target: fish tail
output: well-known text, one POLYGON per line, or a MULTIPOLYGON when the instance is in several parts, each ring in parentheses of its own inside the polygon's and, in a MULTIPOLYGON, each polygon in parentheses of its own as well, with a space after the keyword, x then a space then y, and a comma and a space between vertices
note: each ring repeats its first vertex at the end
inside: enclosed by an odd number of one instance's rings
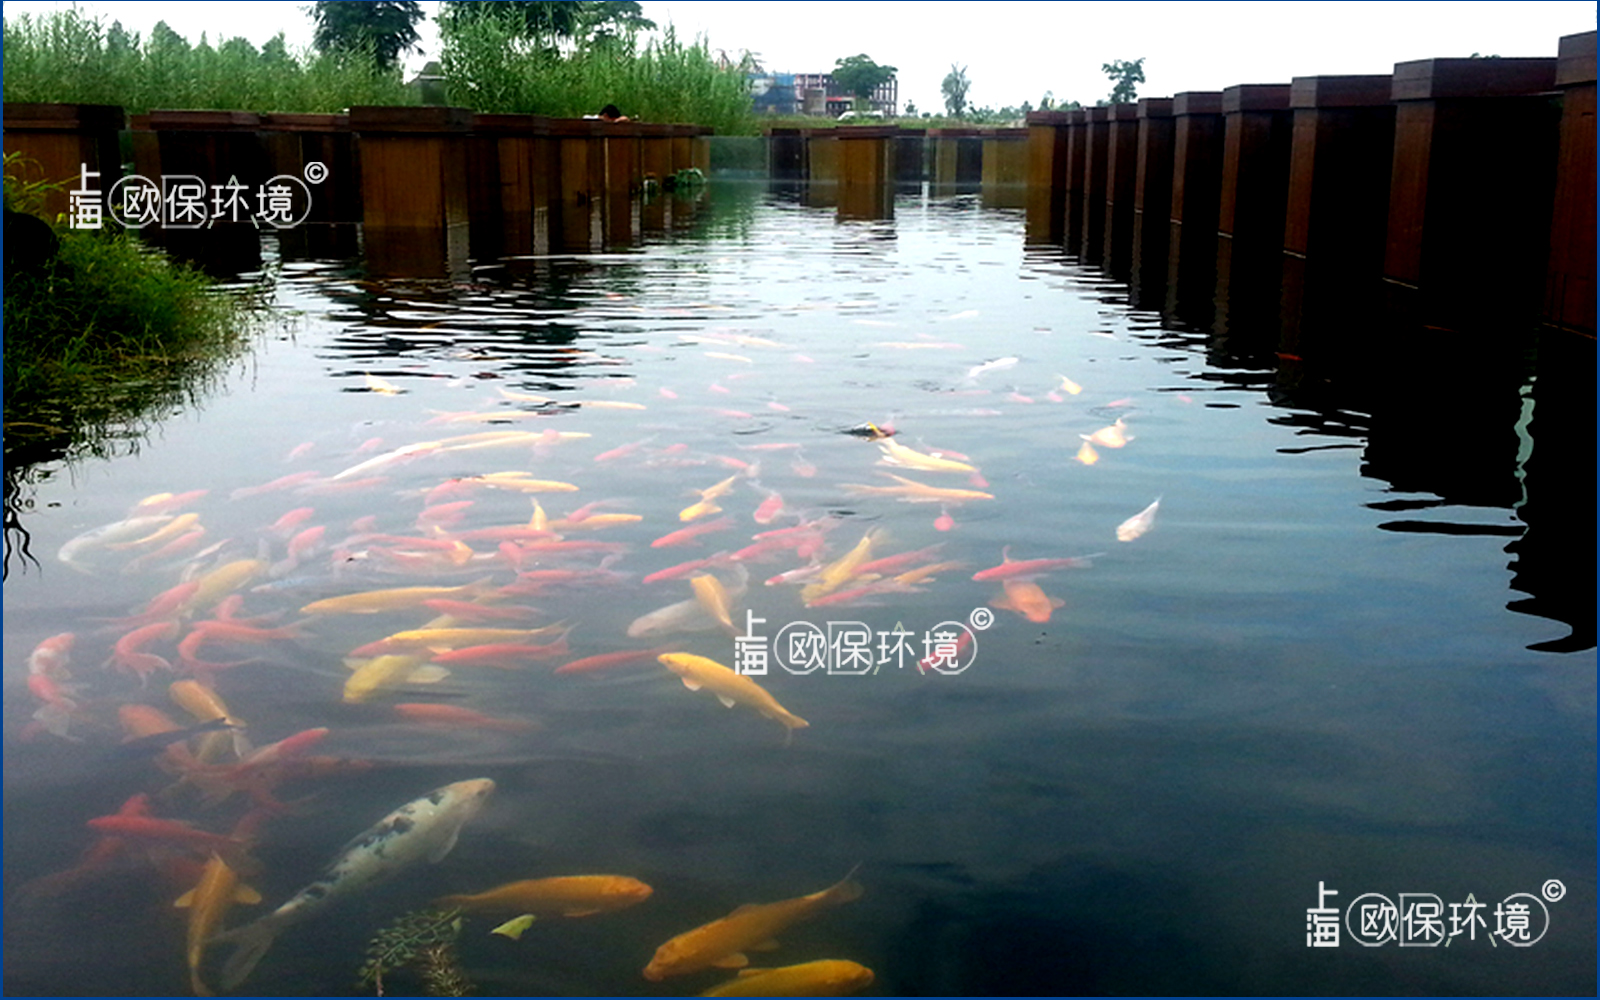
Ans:
POLYGON ((221 974, 221 986, 226 991, 231 992, 238 988, 249 975, 274 941, 281 928, 279 924, 269 917, 214 937, 211 943, 233 943, 237 948, 224 964, 221 974))

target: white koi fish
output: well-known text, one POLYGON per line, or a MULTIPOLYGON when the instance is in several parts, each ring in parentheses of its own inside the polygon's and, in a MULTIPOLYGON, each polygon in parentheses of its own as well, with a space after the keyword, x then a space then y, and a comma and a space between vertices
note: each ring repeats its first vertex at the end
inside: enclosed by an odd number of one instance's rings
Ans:
POLYGON ((1159 496, 1154 502, 1140 512, 1121 523, 1116 530, 1116 535, 1119 541, 1130 542, 1142 536, 1151 528, 1160 503, 1159 496))
POLYGON ((175 519, 172 514, 159 514, 133 517, 95 528, 78 535, 64 544, 58 552, 58 557, 61 562, 75 569, 85 572, 92 572, 91 568, 81 561, 84 556, 94 550, 108 548, 111 544, 146 535, 175 519))
POLYGON ((971 380, 987 372, 1008 369, 1020 363, 1018 357, 1004 357, 979 364, 975 366, 967 372, 966 378, 971 380))
POLYGON ((223 988, 232 991, 246 979, 279 933, 292 925, 308 919, 332 903, 388 879, 423 860, 438 862, 454 848, 462 826, 478 813, 495 787, 493 779, 481 778, 451 783, 396 809, 351 841, 320 877, 268 915, 211 939, 212 943, 232 943, 238 946, 221 971, 223 988))

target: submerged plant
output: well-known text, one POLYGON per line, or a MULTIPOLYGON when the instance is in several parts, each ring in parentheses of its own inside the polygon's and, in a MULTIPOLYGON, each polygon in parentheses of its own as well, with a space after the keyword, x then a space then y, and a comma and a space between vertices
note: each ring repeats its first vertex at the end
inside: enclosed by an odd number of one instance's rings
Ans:
POLYGON ((366 960, 359 970, 358 987, 373 987, 376 996, 384 996, 384 974, 408 968, 420 971, 429 996, 467 996, 472 986, 461 967, 456 945, 463 923, 459 909, 439 910, 430 908, 404 914, 375 934, 368 946, 366 960))

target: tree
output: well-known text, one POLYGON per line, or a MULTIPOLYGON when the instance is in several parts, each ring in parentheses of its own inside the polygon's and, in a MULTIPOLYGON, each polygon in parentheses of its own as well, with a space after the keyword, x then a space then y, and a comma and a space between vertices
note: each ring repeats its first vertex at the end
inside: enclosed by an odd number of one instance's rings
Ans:
POLYGON ((1145 82, 1142 66, 1144 57, 1132 61, 1114 60, 1103 65, 1102 69, 1112 81, 1114 85, 1106 103, 1131 103, 1137 99, 1136 85, 1145 82))
POLYGON ((618 37, 627 32, 652 30, 656 23, 644 17, 641 6, 633 0, 443 0, 439 16, 441 26, 448 30, 465 19, 486 16, 494 17, 509 25, 519 36, 533 40, 552 41, 599 41, 618 37))
POLYGON ((918 117, 918 111, 914 101, 908 100, 904 110, 905 117, 918 117))
POLYGON ((370 51, 379 68, 387 70, 395 66, 401 53, 416 48, 419 36, 414 25, 425 16, 417 0, 316 0, 312 13, 316 26, 312 44, 321 51, 370 51))
POLYGON ((864 100, 869 98, 877 87, 893 78, 897 67, 877 64, 864 53, 846 58, 838 59, 832 75, 834 82, 847 92, 864 100))
POLYGON ((962 117, 967 107, 967 94, 970 87, 970 81, 966 74, 966 68, 953 63, 951 71, 942 81, 941 88, 944 98, 947 114, 953 117, 962 117))

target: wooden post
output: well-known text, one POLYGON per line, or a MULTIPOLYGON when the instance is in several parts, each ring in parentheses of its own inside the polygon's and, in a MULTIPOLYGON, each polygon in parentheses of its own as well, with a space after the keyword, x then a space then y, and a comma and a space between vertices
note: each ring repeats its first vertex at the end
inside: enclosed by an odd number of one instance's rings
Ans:
POLYGON ((1390 313, 1402 330, 1416 333, 1421 327, 1506 333, 1536 317, 1543 294, 1559 130, 1559 108, 1553 95, 1557 59, 1496 58, 1423 60, 1396 64, 1391 97, 1396 101, 1396 131, 1384 268, 1390 313))
POLYGON ((919 184, 928 177, 927 160, 927 130, 923 128, 907 128, 901 127, 894 141, 894 176, 897 183, 910 184, 919 184))
POLYGON ((1365 347, 1361 333, 1381 306, 1376 298, 1382 269, 1394 135, 1394 106, 1391 101, 1392 77, 1387 75, 1296 77, 1291 84, 1292 131, 1289 183, 1283 234, 1280 352, 1302 358, 1320 353, 1334 335, 1365 347))
POLYGON ((641 228, 646 231, 665 231, 670 228, 670 208, 672 199, 666 195, 675 187, 675 171, 672 165, 673 124, 641 124, 639 128, 641 135, 640 145, 641 167, 645 187, 640 210, 641 228))
POLYGON ((982 138, 981 187, 981 202, 986 208, 1025 208, 1027 202, 1028 152, 1029 129, 1025 128, 996 128, 986 130, 982 138))
POLYGON ((836 207, 838 203, 838 190, 840 175, 839 142, 834 128, 802 129, 807 145, 807 154, 809 170, 809 181, 804 190, 805 204, 814 207, 836 207))
POLYGON ((437 106, 359 106, 350 108, 350 125, 359 143, 362 181, 363 229, 368 267, 379 274, 411 276, 446 276, 465 272, 469 251, 466 138, 472 123, 472 112, 464 108, 437 106))
POLYGON ((1210 329, 1214 305, 1217 224, 1219 207, 1223 136, 1222 92, 1184 92, 1173 97, 1174 145, 1165 314, 1197 328, 1210 329))
POLYGON ((69 190, 81 188, 84 170, 100 176, 89 178, 87 190, 100 192, 90 200, 101 207, 102 228, 106 223, 121 228, 105 213, 105 197, 122 176, 118 137, 126 119, 123 107, 115 105, 8 103, 4 104, 4 153, 20 153, 24 161, 18 168, 8 168, 7 173, 21 180, 62 184, 60 189, 45 193, 42 210, 49 219, 70 211, 69 190))
POLYGON ((549 120, 543 116, 512 114, 475 114, 469 146, 469 206, 473 255, 479 258, 548 253, 549 244, 550 209, 549 120))
POLYGON ((641 124, 632 122, 602 123, 603 128, 599 134, 603 145, 604 167, 604 194, 603 203, 605 243, 609 247, 625 247, 637 245, 641 237, 642 227, 640 198, 643 176, 640 145, 642 139, 641 124))
POLYGON ((1085 263, 1098 264, 1102 261, 1105 247, 1106 172, 1109 141, 1109 109, 1105 107, 1087 108, 1087 138, 1084 173, 1081 249, 1079 256, 1085 263))
POLYGON ((1596 187, 1596 32, 1592 31, 1560 38, 1556 85, 1562 92, 1561 136, 1543 319, 1548 326, 1585 335, 1592 340, 1596 335, 1596 187))
POLYGON ((271 113, 260 115, 261 138, 270 174, 296 176, 305 180, 311 191, 310 223, 358 223, 362 220, 359 171, 348 114, 271 113), (320 163, 326 172, 324 181, 315 182, 309 178, 319 172, 310 165, 320 163))
POLYGON ((1030 112, 1027 117, 1028 129, 1028 199, 1025 228, 1027 240, 1032 243, 1058 244, 1062 239, 1065 195, 1066 191, 1067 113, 1055 111, 1030 112))
POLYGON ((979 131, 974 128, 942 128, 927 130, 933 144, 932 156, 934 171, 933 184, 936 194, 942 196, 975 192, 981 187, 982 171, 982 142, 979 131))
POLYGON ((1112 278, 1127 281, 1130 276, 1138 156, 1139 120, 1137 103, 1116 103, 1106 108, 1110 118, 1105 176, 1103 267, 1112 278))
POLYGON ((1088 135, 1088 113, 1080 109, 1068 112, 1067 130, 1067 147, 1065 171, 1063 230, 1065 235, 1065 248, 1068 254, 1077 255, 1081 252, 1084 223, 1084 199, 1083 195, 1088 135))
POLYGON ((802 181, 808 178, 806 151, 806 141, 800 128, 767 127, 765 131, 769 148, 769 175, 771 179, 781 181, 802 181))
POLYGON ((552 200, 552 248, 581 253, 598 252, 604 245, 602 204, 605 178, 603 141, 597 132, 603 123, 589 119, 552 119, 549 124, 550 133, 557 148, 559 197, 552 200))
POLYGON ((842 126, 835 130, 839 164, 838 219, 874 220, 893 218, 892 159, 892 143, 897 132, 896 126, 842 126))
POLYGON ((1166 98, 1145 98, 1138 101, 1137 110, 1139 124, 1129 276, 1130 300, 1137 309, 1160 309, 1164 303, 1168 263, 1168 246, 1172 193, 1174 121, 1172 115, 1173 100, 1166 98))
POLYGON ((228 275, 260 268, 260 232, 253 218, 260 206, 256 195, 269 175, 259 136, 261 117, 256 113, 235 111, 152 111, 148 119, 150 130, 154 132, 160 160, 160 183, 166 204, 160 226, 143 229, 146 238, 158 240, 169 253, 195 263, 215 275, 228 275), (187 200, 197 192, 201 203, 194 214, 178 219, 173 199, 187 200))
POLYGON ((1219 195, 1214 333, 1250 338, 1252 347, 1276 346, 1281 302, 1282 251, 1285 221, 1292 125, 1289 84, 1231 86, 1223 91, 1224 153, 1219 195))

